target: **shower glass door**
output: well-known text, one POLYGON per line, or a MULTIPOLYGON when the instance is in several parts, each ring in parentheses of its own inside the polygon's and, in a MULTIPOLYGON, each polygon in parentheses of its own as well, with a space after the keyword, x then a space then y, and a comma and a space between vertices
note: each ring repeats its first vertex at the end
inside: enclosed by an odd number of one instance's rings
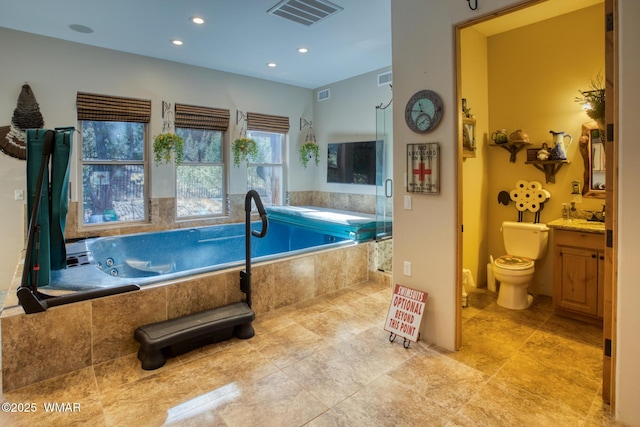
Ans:
POLYGON ((376 164, 377 169, 376 174, 377 178, 376 183, 376 204, 377 238, 378 240, 391 237, 392 233, 392 198, 393 194, 392 167, 393 138, 392 133, 392 105, 391 102, 385 106, 376 106, 376 135, 378 160, 376 164))

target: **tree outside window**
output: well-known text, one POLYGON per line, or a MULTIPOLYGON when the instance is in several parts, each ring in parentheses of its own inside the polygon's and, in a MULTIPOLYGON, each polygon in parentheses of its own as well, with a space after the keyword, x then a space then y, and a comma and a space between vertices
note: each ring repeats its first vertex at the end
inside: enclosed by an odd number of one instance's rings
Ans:
POLYGON ((282 205, 283 195, 283 166, 284 134, 256 131, 247 131, 247 136, 255 140, 258 145, 258 155, 248 165, 247 173, 248 178, 247 183, 247 188, 256 190, 261 197, 264 205, 282 205))
POLYGON ((81 120, 81 127, 82 213, 82 224, 91 224, 111 222, 142 221, 147 218, 145 207, 146 194, 145 179, 145 156, 146 124, 135 122, 118 122, 81 120))
POLYGON ((225 214, 225 170, 223 160, 223 131, 182 128, 176 128, 176 133, 184 139, 184 152, 183 161, 177 168, 176 196, 177 214, 178 218, 198 217, 220 215, 225 214))

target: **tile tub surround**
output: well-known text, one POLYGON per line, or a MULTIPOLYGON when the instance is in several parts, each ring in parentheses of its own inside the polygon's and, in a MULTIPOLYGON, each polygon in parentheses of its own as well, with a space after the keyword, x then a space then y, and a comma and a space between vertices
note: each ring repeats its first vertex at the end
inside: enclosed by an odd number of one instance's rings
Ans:
MULTIPOLYGON (((82 226, 78 221, 79 206, 77 201, 70 201, 65 231, 65 239, 78 239, 97 236, 105 236, 167 230, 178 228, 195 227, 227 223, 244 222, 245 218, 244 203, 246 194, 233 194, 229 196, 230 211, 227 215, 200 219, 176 220, 176 203, 175 198, 151 198, 151 217, 149 223, 110 224, 106 223, 101 224, 99 228, 88 226, 82 226)), ((316 191, 289 192, 289 204, 295 206, 314 206, 374 214, 376 210, 376 196, 351 193, 339 193, 316 191)), ((27 220, 25 215, 25 231, 27 226, 27 220)))
POLYGON ((0 395, 1 402, 38 402, 40 411, 33 413, 0 413, 0 425, 35 427, 57 425, 135 426, 185 425, 308 427, 331 426, 610 426, 617 425, 611 418, 598 393, 601 364, 600 329, 554 315, 550 298, 539 298, 529 310, 516 313, 496 305, 496 295, 481 289, 470 292, 468 308, 463 310, 463 349, 453 354, 421 341, 404 350, 401 340, 390 344, 383 326, 390 302, 391 287, 367 283, 348 287, 307 301, 271 311, 255 319, 256 336, 249 340, 234 339, 202 348, 174 358, 157 371, 143 371, 134 353, 0 395), (79 412, 44 413, 41 402, 77 402, 82 406, 79 412), (516 336, 505 342, 511 328, 516 336))
MULTIPOLYGON (((193 313, 237 301, 242 297, 239 288, 239 272, 242 267, 213 273, 190 277, 184 280, 144 287, 139 291, 50 308, 47 312, 25 315, 21 307, 6 307, 0 318, 0 326, 2 334, 2 384, 5 392, 44 380, 136 353, 139 347, 132 337, 137 326, 193 313)), ((269 311, 305 301, 368 280, 368 256, 370 243, 341 248, 325 250, 252 266, 253 308, 258 318, 269 311)))

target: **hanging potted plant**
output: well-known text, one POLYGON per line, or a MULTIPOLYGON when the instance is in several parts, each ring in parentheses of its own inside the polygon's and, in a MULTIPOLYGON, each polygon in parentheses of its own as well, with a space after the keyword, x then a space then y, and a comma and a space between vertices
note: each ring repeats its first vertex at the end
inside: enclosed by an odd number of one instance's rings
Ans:
POLYGON ((183 158, 183 147, 184 141, 182 137, 174 133, 167 132, 157 135, 154 139, 153 147, 155 163, 159 164, 170 163, 172 154, 174 152, 176 165, 180 165, 183 158))
POLYGON ((309 160, 313 157, 315 157, 315 161, 316 167, 319 163, 319 146, 315 137, 311 124, 309 122, 309 129, 305 139, 305 143, 300 147, 299 152, 301 162, 306 169, 309 160))
POLYGON ((315 157, 315 165, 317 166, 319 163, 319 145, 314 141, 307 141, 299 148, 300 159, 305 169, 306 168, 309 160, 313 157, 315 157))
POLYGON ((250 138, 244 136, 237 139, 233 142, 232 147, 234 165, 238 168, 241 161, 248 161, 249 158, 255 158, 258 154, 258 147, 256 141, 250 138))

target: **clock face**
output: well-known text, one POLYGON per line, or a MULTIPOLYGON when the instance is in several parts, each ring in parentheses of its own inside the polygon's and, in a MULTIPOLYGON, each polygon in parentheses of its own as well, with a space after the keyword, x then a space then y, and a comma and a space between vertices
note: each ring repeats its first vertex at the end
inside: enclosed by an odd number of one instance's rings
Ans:
POLYGON ((425 133, 434 129, 439 123, 442 117, 443 110, 441 98, 435 92, 428 90, 421 90, 413 95, 407 103, 405 111, 405 120, 410 129, 418 133, 425 133))

